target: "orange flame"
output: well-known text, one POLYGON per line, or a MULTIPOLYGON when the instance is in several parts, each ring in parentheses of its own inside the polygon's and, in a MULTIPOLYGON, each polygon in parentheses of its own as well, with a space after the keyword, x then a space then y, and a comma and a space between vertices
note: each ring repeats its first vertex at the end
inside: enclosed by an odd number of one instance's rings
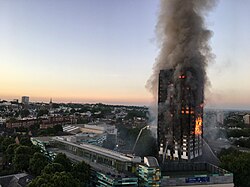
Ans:
POLYGON ((196 119, 195 130, 195 135, 201 135, 202 133, 202 119, 203 118, 199 117, 196 119))

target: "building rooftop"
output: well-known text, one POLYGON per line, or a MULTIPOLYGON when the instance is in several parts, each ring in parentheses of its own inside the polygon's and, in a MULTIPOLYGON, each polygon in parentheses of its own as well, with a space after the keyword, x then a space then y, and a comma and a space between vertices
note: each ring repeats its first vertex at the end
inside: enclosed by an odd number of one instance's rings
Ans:
POLYGON ((42 137, 31 137, 31 139, 36 139, 40 141, 48 143, 51 139, 52 140, 53 137, 51 136, 46 136, 42 137))
POLYGON ((159 167, 159 164, 156 158, 155 157, 147 156, 149 157, 144 157, 144 163, 148 165, 150 167, 159 167))
POLYGON ((90 162, 90 161, 85 159, 82 157, 76 155, 64 150, 56 148, 57 149, 53 149, 54 152, 59 153, 63 153, 69 158, 72 160, 79 162, 83 161, 88 164, 97 171, 104 172, 106 174, 110 175, 110 177, 115 178, 120 177, 124 178, 125 177, 130 177, 134 176, 133 174, 125 171, 122 172, 124 173, 121 173, 114 169, 98 163, 94 162, 90 162))
POLYGON ((34 178, 30 175, 25 173, 21 173, 17 174, 3 176, 0 176, 0 186, 7 187, 22 187, 27 186, 27 184, 34 178))
POLYGON ((89 151, 94 152, 98 154, 100 154, 114 159, 119 160, 123 162, 134 162, 138 163, 141 162, 141 158, 137 156, 130 155, 126 155, 118 152, 107 149, 93 145, 88 144, 84 143, 78 144, 67 141, 62 137, 53 137, 52 139, 56 141, 57 141, 75 146, 80 148, 85 149, 89 151))

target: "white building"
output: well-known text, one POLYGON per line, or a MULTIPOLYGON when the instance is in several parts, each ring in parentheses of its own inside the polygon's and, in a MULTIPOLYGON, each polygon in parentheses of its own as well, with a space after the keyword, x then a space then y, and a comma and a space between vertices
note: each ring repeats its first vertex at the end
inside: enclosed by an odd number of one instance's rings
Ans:
POLYGON ((217 123, 224 124, 224 113, 222 112, 217 112, 217 117, 216 115, 217 119, 217 123))
POLYGON ((6 122, 6 119, 1 117, 0 118, 0 125, 1 125, 6 122))
POLYGON ((244 123, 246 124, 250 124, 250 115, 249 114, 245 114, 247 115, 243 116, 244 123))

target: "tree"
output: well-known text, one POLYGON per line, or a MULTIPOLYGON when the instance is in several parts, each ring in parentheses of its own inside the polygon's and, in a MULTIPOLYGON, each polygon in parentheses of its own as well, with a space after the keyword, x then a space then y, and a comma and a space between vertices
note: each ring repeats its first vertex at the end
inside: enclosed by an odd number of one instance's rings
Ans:
POLYGON ((28 109, 23 109, 25 110, 21 110, 20 114, 22 118, 27 117, 31 114, 30 113, 28 109))
POLYGON ((62 132, 63 132, 63 130, 62 125, 55 125, 53 128, 55 132, 55 133, 62 132))
POLYGON ((31 148, 27 146, 20 146, 15 149, 15 154, 13 159, 13 163, 15 170, 20 171, 27 171, 29 167, 29 160, 31 157, 33 153, 33 152, 32 148, 31 148))
POLYGON ((75 178, 79 180, 81 184, 81 186, 85 186, 89 183, 90 175, 90 166, 84 162, 83 161, 73 165, 72 174, 74 177, 75 178))
POLYGON ((132 110, 130 111, 129 111, 125 118, 126 120, 133 119, 136 117, 148 118, 147 117, 147 112, 144 111, 132 110))
POLYGON ((235 186, 240 187, 249 187, 250 185, 250 153, 244 153, 237 151, 233 151, 233 152, 221 156, 221 167, 233 173, 234 175, 234 182, 235 186))
POLYGON ((21 137, 20 140, 20 144, 23 145, 28 146, 32 146, 33 145, 29 137, 21 137))
POLYGON ((12 163, 13 161, 13 159, 15 154, 15 150, 18 146, 19 148, 19 145, 14 143, 15 144, 10 144, 7 149, 5 153, 5 158, 8 163, 12 163))
POLYGON ((56 173, 52 176, 52 180, 55 186, 56 187, 60 186, 61 187, 76 187, 80 186, 79 183, 79 181, 73 178, 73 177, 70 173, 62 172, 58 172, 56 173))
POLYGON ((11 144, 15 143, 15 139, 12 137, 4 137, 6 138, 2 139, 0 146, 0 152, 3 151, 3 152, 6 151, 6 150, 10 144, 11 144))
POLYGON ((46 109, 40 109, 37 114, 37 118, 38 117, 48 114, 50 112, 46 109))
POLYGON ((64 168, 65 171, 70 172, 72 169, 72 164, 68 157, 66 155, 62 153, 58 153, 55 158, 53 162, 56 163, 57 163, 61 164, 64 168))
POLYGON ((64 171, 64 167, 60 164, 58 163, 51 163, 44 167, 43 171, 42 169, 42 174, 53 174, 57 172, 62 172, 64 171))
POLYGON ((41 174, 41 172, 48 163, 48 159, 44 154, 37 152, 32 156, 32 157, 29 162, 29 169, 31 173, 32 174, 37 176, 41 174))
POLYGON ((72 175, 70 173, 64 172, 57 172, 55 173, 50 175, 48 174, 43 174, 40 176, 39 176, 33 180, 28 185, 28 187, 64 187, 79 187, 80 185, 78 180, 74 179, 72 175))
POLYGON ((73 107, 70 111, 70 114, 74 114, 76 111, 73 107))

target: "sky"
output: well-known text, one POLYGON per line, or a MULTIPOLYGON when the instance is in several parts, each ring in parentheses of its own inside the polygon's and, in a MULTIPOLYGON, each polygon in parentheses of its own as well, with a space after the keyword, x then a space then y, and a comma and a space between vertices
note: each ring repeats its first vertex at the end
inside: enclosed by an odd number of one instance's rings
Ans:
MULTIPOLYGON (((31 101, 38 101, 49 102, 50 98, 55 102, 69 102, 92 103, 99 102, 113 104, 147 105, 153 102, 151 93, 146 90, 145 85, 152 72, 152 68, 159 51, 156 41, 155 29, 160 4, 159 0, 62 0, 14 0, 10 1, 0 0, 0 99, 19 99, 24 95, 29 96, 31 101)), ((250 0, 220 0, 217 6, 206 18, 206 26, 213 31, 213 36, 210 42, 215 59, 209 66, 207 71, 210 84, 206 92, 206 103, 207 107, 226 108, 250 108, 250 89, 249 85, 250 75, 249 71, 250 65, 248 54, 250 54, 250 10, 250 0)))

